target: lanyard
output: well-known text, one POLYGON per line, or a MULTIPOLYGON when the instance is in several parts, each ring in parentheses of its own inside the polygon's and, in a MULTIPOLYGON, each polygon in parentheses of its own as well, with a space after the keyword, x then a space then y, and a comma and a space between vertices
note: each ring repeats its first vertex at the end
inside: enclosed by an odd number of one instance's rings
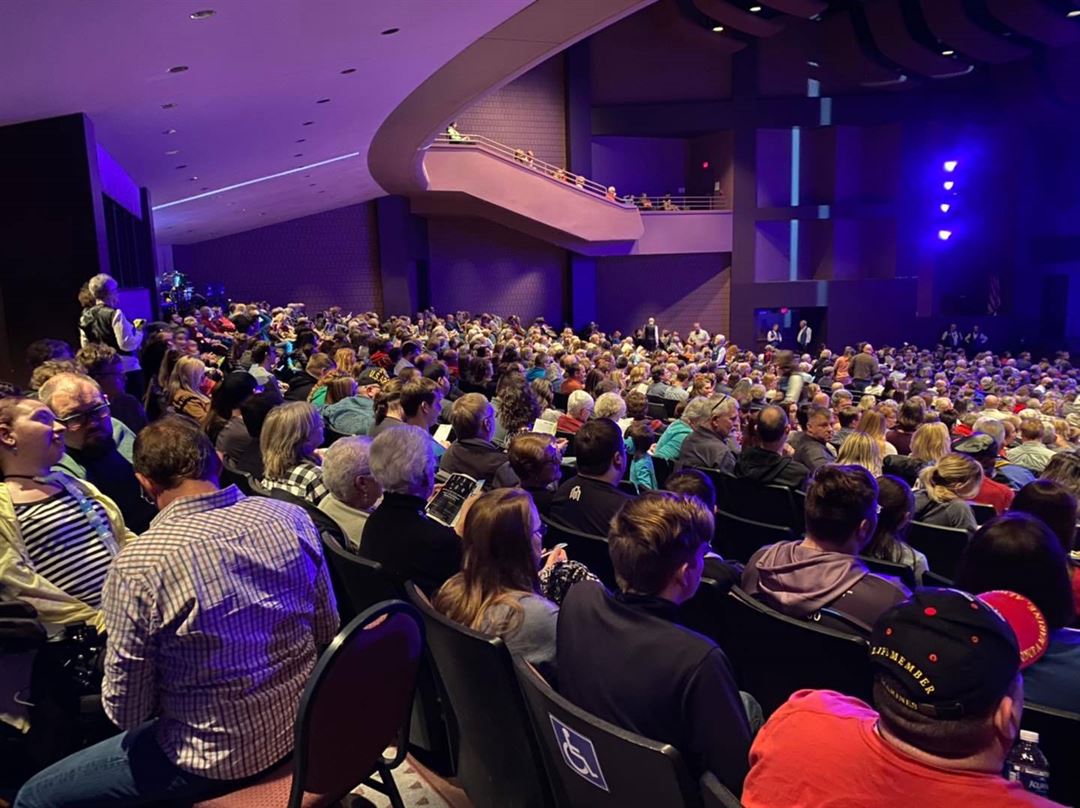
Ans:
POLYGON ((94 507, 94 502, 86 493, 69 475, 59 472, 53 472, 40 478, 34 478, 45 484, 52 484, 62 488, 76 501, 78 509, 95 533, 98 538, 110 551, 114 556, 121 550, 108 520, 101 510, 94 507))

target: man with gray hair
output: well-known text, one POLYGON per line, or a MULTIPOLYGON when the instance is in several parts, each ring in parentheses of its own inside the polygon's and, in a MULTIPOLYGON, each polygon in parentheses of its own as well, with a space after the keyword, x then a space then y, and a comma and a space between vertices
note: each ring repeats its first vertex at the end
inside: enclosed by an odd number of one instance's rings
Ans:
POLYGON ((126 380, 127 391, 139 398, 143 391, 143 378, 136 352, 142 343, 143 331, 133 325, 119 308, 118 284, 110 275, 102 273, 92 277, 88 283, 88 290, 96 302, 82 312, 79 323, 81 348, 91 343, 101 343, 113 348, 120 357, 126 380))
POLYGON ((368 519, 364 527, 359 551, 362 556, 382 564, 390 574, 402 582, 412 580, 429 596, 461 568, 461 542, 454 530, 429 518, 423 510, 433 491, 436 463, 429 435, 418 427, 403 424, 384 431, 371 442, 369 461, 372 475, 383 491, 382 501, 368 519))
POLYGON ((319 503, 318 508, 333 519, 342 529, 353 550, 358 550, 365 525, 373 507, 381 494, 381 488, 371 473, 369 453, 372 439, 365 436, 339 438, 327 450, 323 458, 321 479, 331 494, 319 503))
POLYGON ((124 517, 126 523, 136 534, 147 530, 155 511, 141 496, 132 465, 132 457, 135 435, 119 421, 111 418, 109 405, 96 382, 88 376, 74 373, 60 373, 45 382, 39 390, 39 398, 64 426, 65 453, 53 469, 90 482, 116 503, 124 517))
POLYGON ((738 447, 736 442, 739 428, 739 404, 731 395, 719 394, 707 400, 708 414, 684 440, 675 467, 676 471, 688 466, 711 469, 727 473, 733 473, 738 447))

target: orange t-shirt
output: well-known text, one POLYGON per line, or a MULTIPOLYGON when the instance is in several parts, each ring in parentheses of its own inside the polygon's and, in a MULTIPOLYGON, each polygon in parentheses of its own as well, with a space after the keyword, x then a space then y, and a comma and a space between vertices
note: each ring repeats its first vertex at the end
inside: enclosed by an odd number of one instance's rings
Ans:
POLYGON ((927 765, 906 756, 884 742, 875 731, 877 712, 860 700, 831 691, 800 690, 770 717, 755 739, 750 752, 750 771, 744 783, 742 801, 746 808, 868 808, 876 806, 976 806, 980 808, 1048 808, 1058 805, 994 774, 948 770, 927 765))

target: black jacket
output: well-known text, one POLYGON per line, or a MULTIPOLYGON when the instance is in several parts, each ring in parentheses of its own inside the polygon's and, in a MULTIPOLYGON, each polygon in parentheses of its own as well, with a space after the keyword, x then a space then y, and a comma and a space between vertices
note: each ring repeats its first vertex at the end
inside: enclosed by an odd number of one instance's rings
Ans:
POLYGON ((464 473, 476 479, 486 480, 488 489, 517 486, 520 480, 509 464, 507 455, 494 444, 480 439, 473 438, 456 441, 446 450, 440 461, 440 470, 449 473, 464 473))
POLYGON ((575 475, 561 484, 553 496, 549 509, 550 517, 557 522, 581 532, 604 537, 608 534, 611 520, 631 496, 605 481, 575 475))
POLYGON ((423 510, 426 502, 419 497, 386 492, 381 503, 366 520, 358 553, 363 557, 382 563, 392 575, 402 582, 412 580, 429 596, 449 578, 460 570, 462 557, 461 543, 455 531, 427 517, 423 510))
POLYGON ((741 452, 736 462, 734 473, 736 477, 752 480, 765 484, 782 486, 793 489, 803 488, 810 471, 806 466, 794 459, 759 447, 748 447, 741 452))
POLYGON ((581 582, 572 586, 561 607, 556 634, 560 692, 571 701, 600 718, 654 740, 672 744, 680 751, 696 778, 710 770, 730 790, 738 795, 748 768, 748 755, 751 738, 747 719, 727 657, 712 640, 672 623, 678 610, 674 604, 659 598, 628 595, 611 596, 596 582, 581 582))

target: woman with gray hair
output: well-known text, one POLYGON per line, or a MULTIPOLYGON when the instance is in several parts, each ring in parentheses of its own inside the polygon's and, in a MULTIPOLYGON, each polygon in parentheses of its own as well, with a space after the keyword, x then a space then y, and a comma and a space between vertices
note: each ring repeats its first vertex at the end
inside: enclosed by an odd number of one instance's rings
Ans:
POLYGON ((686 406, 680 419, 676 421, 667 427, 655 445, 654 456, 674 462, 680 454, 683 442, 690 433, 710 415, 709 399, 699 397, 691 400, 686 406))
POLYGON ((461 568, 461 545, 457 532, 429 518, 423 509, 434 488, 434 476, 437 465, 429 434, 416 426, 404 425, 393 427, 378 435, 371 443, 369 457, 372 476, 383 491, 382 501, 367 520, 363 530, 359 553, 366 558, 380 563, 401 583, 411 579, 429 596, 461 568))
POLYGON ((608 418, 617 422, 626 417, 627 409, 626 403, 618 393, 614 392, 607 392, 600 395, 596 400, 593 415, 598 418, 608 418))
POLYGON ((372 439, 365 436, 339 438, 325 453, 323 460, 323 481, 330 493, 317 507, 332 518, 342 529, 351 546, 356 551, 359 547, 363 530, 372 509, 381 495, 381 488, 372 475, 369 455, 372 439))

